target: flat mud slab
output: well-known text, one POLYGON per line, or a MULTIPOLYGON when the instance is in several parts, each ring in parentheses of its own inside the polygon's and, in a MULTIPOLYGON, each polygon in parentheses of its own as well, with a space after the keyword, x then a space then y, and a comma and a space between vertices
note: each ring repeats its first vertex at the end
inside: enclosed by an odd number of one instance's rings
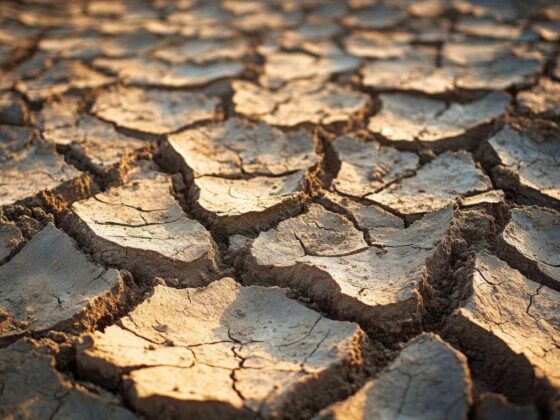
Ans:
POLYGON ((310 131, 302 129, 284 132, 265 123, 255 124, 241 119, 233 118, 225 122, 187 130, 170 136, 161 149, 161 165, 181 172, 191 184, 187 199, 196 215, 205 221, 211 229, 221 235, 228 235, 245 231, 266 229, 284 218, 299 213, 306 195, 307 176, 319 161, 314 138, 310 131))
POLYGON ((413 176, 405 177, 391 184, 386 188, 364 197, 392 211, 409 218, 413 218, 417 215, 439 209, 454 203, 458 198, 471 196, 492 189, 492 184, 489 178, 474 162, 471 155, 463 150, 456 152, 445 152, 417 170, 413 176), (462 174, 458 178, 457 173, 462 174))
POLYGON ((299 1, 181 0, 4 0, 0 6, 0 417, 12 420, 97 419, 361 419, 560 419, 560 7, 555 0, 315 0, 299 1))
POLYGON ((80 418, 95 420, 101 418, 121 420, 131 420, 139 418, 123 407, 121 402, 111 394, 89 384, 76 382, 58 372, 55 367, 55 358, 49 354, 49 348, 38 345, 32 341, 22 340, 17 343, 0 351, 0 375, 2 379, 2 393, 0 393, 0 416, 7 418, 80 418))
POLYGON ((517 102, 521 111, 547 118, 556 118, 560 117, 560 83, 554 81, 549 79, 541 79, 538 85, 533 88, 533 89, 521 92, 517 96, 517 102))
POLYGON ((329 125, 337 123, 347 123, 353 120, 361 118, 366 113, 370 103, 369 97, 363 93, 340 87, 334 84, 315 80, 297 80, 286 84, 278 90, 270 90, 247 82, 239 81, 233 83, 234 94, 233 99, 236 112, 249 117, 261 120, 273 125, 291 127, 307 123, 329 125))
POLYGON ((92 69, 78 61, 66 60, 62 60, 50 67, 34 79, 18 82, 17 89, 31 101, 36 102, 44 100, 53 95, 62 94, 71 90, 80 90, 99 87, 115 82, 114 78, 107 76, 92 69))
POLYGON ((146 179, 137 179, 86 200, 77 202, 72 205, 70 214, 66 217, 65 226, 92 255, 101 263, 125 268, 141 280, 150 281, 156 276, 161 277, 181 286, 196 286, 205 284, 215 278, 218 269, 215 245, 210 234, 199 222, 188 217, 183 211, 172 194, 172 182, 169 176, 149 172, 146 179))
POLYGON ((560 166, 557 159, 558 151, 560 147, 560 131, 556 128, 549 130, 530 129, 526 130, 519 130, 506 126, 488 141, 487 149, 483 149, 484 153, 484 158, 492 169, 493 179, 499 187, 515 191, 528 201, 556 208, 560 208, 560 166))
POLYGON ((472 291, 468 299, 453 313, 443 333, 461 348, 468 357, 472 358, 471 369, 481 376, 487 385, 506 394, 507 397, 519 403, 530 401, 532 395, 539 393, 557 394, 560 377, 557 369, 560 358, 558 343, 560 339, 560 328, 557 315, 560 303, 560 292, 530 280, 498 258, 486 253, 478 253, 475 258, 472 274, 470 279, 472 291), (489 369, 490 363, 495 365, 489 369))
POLYGON ((72 239, 49 223, 44 229, 40 232, 18 253, 8 262, 0 267, 0 295, 3 299, 0 303, 0 343, 8 342, 22 335, 38 334, 53 330, 59 330, 77 333, 81 330, 95 328, 99 320, 117 314, 127 303, 131 296, 128 283, 119 271, 98 266, 89 261, 85 254, 78 250, 72 239))
POLYGON ((323 410, 317 418, 324 419, 337 419, 362 418, 372 419, 388 417, 390 418, 409 417, 421 419, 468 419, 469 407, 472 401, 472 385, 466 357, 434 334, 422 334, 407 344, 397 357, 377 379, 369 382, 349 399, 323 410), (438 359, 438 364, 432 361, 438 359))
POLYGON ((517 268, 534 279, 556 290, 560 290, 560 213, 536 207, 514 208, 511 213, 511 218, 501 235, 501 253, 504 259, 512 266, 517 268))
POLYGON ((240 63, 228 61, 221 61, 201 64, 191 63, 172 64, 149 57, 132 57, 130 58, 98 58, 93 61, 93 66, 99 69, 116 76, 128 84, 144 86, 153 86, 171 88, 177 88, 198 87, 214 81, 242 75, 243 67, 240 63))
POLYGON ((0 226, 0 261, 7 259, 17 248, 24 240, 24 239, 20 230, 16 225, 8 223, 2 223, 0 226))
POLYGON ((100 93, 90 111, 100 118, 114 123, 119 127, 149 134, 161 135, 176 131, 189 125, 199 122, 213 120, 217 115, 217 108, 220 102, 216 97, 210 98, 201 93, 192 92, 170 92, 165 90, 116 87, 100 93))
POLYGON ((375 332, 377 336, 406 335, 418 329, 421 321, 422 303, 420 287, 432 277, 440 276, 439 270, 445 263, 452 218, 452 209, 448 207, 426 215, 408 228, 396 227, 392 219, 385 219, 393 234, 378 238, 377 246, 370 246, 366 241, 361 230, 356 229, 349 219, 313 203, 305 214, 279 223, 276 228, 261 233, 252 243, 245 267, 252 281, 292 288, 319 303, 326 310, 344 319, 357 320, 367 332, 375 332))
POLYGON ((337 175, 332 184, 337 191, 343 194, 357 198, 366 197, 407 176, 413 175, 420 166, 420 158, 413 152, 401 152, 391 147, 386 147, 377 142, 367 141, 358 137, 342 136, 333 142, 335 154, 340 161, 340 168, 337 175))
POLYGON ((126 135, 118 131, 113 124, 101 120, 84 111, 84 101, 78 96, 67 95, 54 98, 46 102, 38 116, 38 124, 44 139, 60 148, 68 150, 68 156, 81 167, 86 168, 97 174, 102 174, 114 167, 122 164, 128 160, 135 152, 147 149, 151 146, 149 142, 126 135))
POLYGON ((35 131, 24 127, 6 125, 0 127, 0 135, 2 135, 2 143, 0 147, 0 162, 2 166, 2 172, 0 172, 0 207, 22 201, 28 201, 36 197, 41 193, 46 193, 57 196, 64 201, 70 202, 88 195, 95 187, 90 176, 81 172, 66 162, 63 156, 59 155, 53 145, 42 140, 35 131))
POLYGON ((77 357, 80 375, 113 389, 118 388, 135 409, 149 417, 220 417, 251 418, 262 417, 301 418, 310 410, 315 410, 325 405, 329 398, 342 396, 350 391, 349 378, 362 369, 361 354, 364 334, 356 324, 330 320, 294 301, 287 298, 281 289, 254 287, 242 287, 229 277, 202 288, 180 290, 157 285, 151 296, 126 316, 104 331, 85 338, 77 357))
POLYGON ((469 148, 477 144, 480 140, 480 135, 491 130, 494 122, 502 118, 511 98, 506 93, 494 92, 474 101, 465 104, 455 103, 449 104, 441 101, 403 94, 382 94, 379 98, 381 102, 381 110, 369 120, 368 130, 381 136, 391 143, 405 147, 428 147, 439 151, 448 149, 469 148))
MULTIPOLYGON (((506 44, 502 41, 486 41, 471 37, 457 37, 455 41, 445 42, 440 52, 432 46, 418 46, 413 50, 405 50, 398 54, 376 60, 368 60, 360 71, 363 85, 370 89, 385 91, 409 91, 432 95, 443 96, 468 91, 476 92, 528 87, 537 79, 550 53, 549 51, 540 52, 537 47, 532 51, 524 46, 518 47, 506 44)), ((494 27, 498 22, 491 21, 494 27)))

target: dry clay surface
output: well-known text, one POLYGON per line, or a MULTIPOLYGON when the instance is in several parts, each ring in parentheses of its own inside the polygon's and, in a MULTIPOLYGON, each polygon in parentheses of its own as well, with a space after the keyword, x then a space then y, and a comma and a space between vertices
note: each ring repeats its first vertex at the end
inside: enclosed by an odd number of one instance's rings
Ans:
POLYGON ((5 0, 0 5, 0 418, 13 419, 452 419, 559 419, 560 409, 560 7, 554 0, 443 0, 253 1, 83 0, 73 1, 5 0))

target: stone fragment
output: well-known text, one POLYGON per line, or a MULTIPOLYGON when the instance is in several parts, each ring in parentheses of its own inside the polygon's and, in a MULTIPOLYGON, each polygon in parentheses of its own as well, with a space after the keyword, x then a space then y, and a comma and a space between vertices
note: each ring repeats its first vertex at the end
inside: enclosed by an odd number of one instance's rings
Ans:
POLYGON ((78 418, 86 420, 106 419, 125 420, 132 420, 137 418, 134 414, 124 408, 117 398, 108 393, 90 385, 87 387, 66 377, 55 369, 55 361, 46 348, 37 346, 33 341, 21 340, 12 346, 0 350, 0 374, 2 386, 0 396, 0 417, 10 419, 52 418, 53 419, 78 418))
POLYGON ((18 95, 12 92, 6 92, 4 93, 0 93, 0 124, 23 125, 29 122, 30 114, 26 104, 18 95))
POLYGON ((372 201, 408 217, 442 208, 451 204, 458 198, 476 194, 492 189, 492 185, 488 177, 475 165, 470 154, 464 151, 445 152, 418 170, 413 177, 405 178, 376 193, 368 195, 366 198, 372 201))
POLYGON ((346 135, 336 139, 333 143, 335 153, 340 161, 340 169, 332 184, 337 191, 344 194, 359 198, 372 194, 392 183, 404 177, 412 175, 419 167, 419 157, 413 152, 401 152, 391 147, 383 146, 376 142, 346 135))
POLYGON ((518 131, 507 125, 488 141, 493 157, 488 154, 483 155, 483 159, 487 159, 488 164, 493 165, 492 176, 498 187, 517 191, 520 195, 530 200, 555 207, 560 207, 560 166, 558 157, 560 152, 560 132, 554 131, 549 133, 531 129, 518 131))
POLYGON ((430 420, 467 419, 472 398, 472 386, 466 357, 433 334, 424 333, 408 343, 399 355, 377 379, 370 381, 355 394, 346 400, 332 406, 320 412, 319 419, 356 419, 409 418, 430 420))
POLYGON ((123 128, 158 135, 168 134, 198 122, 212 120, 217 118, 218 108, 220 101, 217 97, 209 97, 199 92, 185 92, 150 89, 146 90, 138 88, 118 86, 103 92, 98 96, 92 108, 92 113, 105 120, 110 121, 123 128))
POLYGON ((228 61, 219 61, 201 64, 187 62, 178 64, 168 63, 152 58, 144 58, 135 57, 119 59, 99 58, 94 60, 93 65, 101 69, 116 75, 122 82, 139 85, 170 87, 188 87, 204 85, 217 80, 241 75, 244 69, 242 65, 236 62, 228 61))
POLYGON ((11 204, 24 199, 36 196, 41 191, 51 191, 63 193, 67 190, 70 194, 74 188, 83 189, 78 184, 85 179, 74 167, 66 163, 63 157, 57 154, 53 145, 35 141, 32 146, 12 155, 10 160, 2 163, 3 167, 0 173, 0 205, 11 204))
POLYGON ((107 264, 125 268, 142 280, 151 280, 156 276, 172 281, 177 281, 180 286, 199 286, 210 281, 217 271, 216 251, 210 234, 200 223, 187 217, 172 195, 172 183, 169 177, 155 174, 146 179, 137 179, 123 186, 110 189, 87 200, 77 202, 72 205, 72 212, 67 222, 68 228, 82 245, 86 247, 95 259, 107 264))
POLYGON ((538 115, 547 118, 556 118, 560 117, 560 83, 551 80, 546 78, 541 78, 538 85, 529 90, 520 92, 516 98, 519 108, 522 112, 526 112, 538 115))
POLYGON ((283 132, 262 122, 254 124, 237 118, 232 118, 228 121, 186 130, 168 137, 168 147, 165 153, 172 166, 185 167, 189 174, 196 177, 208 175, 227 177, 240 177, 247 175, 275 176, 288 174, 295 171, 308 169, 317 163, 319 159, 315 152, 314 140, 309 132, 302 130, 283 132))
POLYGON ((121 162, 135 151, 150 147, 148 142, 128 136, 117 131, 112 124, 102 121, 80 110, 80 101, 74 97, 62 97, 46 102, 39 116, 39 122, 42 132, 43 138, 50 142, 70 149, 72 155, 84 163, 86 167, 96 173, 101 173, 106 169, 121 162))
POLYGON ((60 61, 34 79, 19 81, 16 86, 18 90, 32 101, 37 102, 44 100, 51 96, 62 94, 70 90, 76 89, 80 90, 99 87, 112 83, 115 79, 98 72, 86 66, 78 61, 60 61))
POLYGON ((420 321, 422 302, 419 289, 429 277, 440 275, 439 271, 446 257, 441 248, 447 246, 446 237, 452 219, 452 209, 448 208, 426 215, 406 229, 394 229, 393 234, 379 237, 381 244, 377 247, 370 247, 350 221, 341 215, 330 212, 317 205, 312 205, 307 213, 281 222, 274 228, 260 234, 253 243, 245 267, 251 281, 293 288, 342 319, 354 319, 378 339, 389 339, 394 334, 407 335, 417 330, 420 321))
POLYGON ((236 112, 274 125, 285 126, 294 126, 305 123, 316 124, 322 124, 347 123, 354 120, 359 120, 370 106, 370 101, 367 95, 331 84, 318 81, 295 81, 287 84, 275 92, 244 81, 234 81, 233 85, 234 93, 233 100, 236 112))
POLYGON ((256 416, 268 418, 309 416, 313 411, 321 408, 329 398, 343 397, 350 389, 345 377, 362 369, 361 354, 364 334, 356 324, 330 320, 294 301, 287 298, 282 290, 274 288, 243 287, 228 277, 199 289, 175 289, 157 285, 150 297, 114 325, 89 337, 77 351, 78 370, 81 375, 113 388, 123 381, 122 391, 131 406, 147 417, 250 418, 256 416))
POLYGON ((443 101, 404 94, 380 94, 381 110, 370 119, 368 127, 370 131, 381 136, 391 142, 402 146, 417 147, 427 146, 437 150, 468 148, 473 146, 480 142, 481 135, 490 130, 496 121, 500 121, 503 117, 511 99, 507 93, 493 92, 477 100, 466 103, 456 103, 447 104, 443 101))
POLYGON ((476 255, 469 286, 472 290, 470 297, 455 310, 444 328, 444 334, 455 343, 460 343, 459 347, 469 357, 471 368, 488 389, 504 393, 509 399, 518 403, 527 403, 551 386, 557 390, 560 384, 560 374, 557 367, 560 362, 560 323, 557 315, 560 308, 560 293, 528 279, 505 263, 492 255, 481 252, 476 255))
POLYGON ((113 318, 122 305, 128 303, 130 292, 121 273, 113 269, 106 269, 90 262, 67 235, 49 223, 46 227, 27 243, 24 248, 9 261, 0 267, 0 342, 8 342, 22 335, 41 333, 54 329, 76 333, 82 330, 95 328, 98 321, 104 317, 113 318))
POLYGON ((560 214, 552 210, 543 209, 536 207, 524 207, 522 208, 514 208, 511 213, 511 218, 500 236, 502 247, 502 256, 511 265, 527 275, 531 278, 560 291, 560 214))

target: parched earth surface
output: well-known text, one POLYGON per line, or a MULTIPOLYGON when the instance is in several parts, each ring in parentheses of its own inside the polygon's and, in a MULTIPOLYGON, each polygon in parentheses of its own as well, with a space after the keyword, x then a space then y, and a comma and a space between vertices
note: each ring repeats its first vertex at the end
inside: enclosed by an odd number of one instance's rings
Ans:
POLYGON ((172 0, 7 0, 0 2, 0 419, 528 419, 560 419, 560 4, 554 0, 311 0, 225 1, 172 0))

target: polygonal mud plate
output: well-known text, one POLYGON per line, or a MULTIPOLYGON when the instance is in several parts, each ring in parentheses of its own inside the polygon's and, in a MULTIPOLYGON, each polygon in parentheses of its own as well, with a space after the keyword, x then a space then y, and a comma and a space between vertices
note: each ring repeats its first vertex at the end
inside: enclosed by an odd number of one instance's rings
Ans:
POLYGON ((55 360, 48 352, 48 348, 43 348, 31 341, 22 340, 7 348, 0 350, 0 376, 2 380, 2 391, 0 395, 0 417, 28 419, 35 418, 78 418, 88 420, 102 419, 132 420, 137 418, 134 414, 124 408, 117 398, 109 393, 93 387, 88 388, 64 376, 55 369, 55 360))
POLYGON ((280 289, 240 286, 232 279, 226 278, 199 289, 174 289, 157 285, 151 296, 116 324, 86 339, 78 352, 78 369, 81 375, 113 388, 122 381, 125 397, 136 410, 147 416, 206 418, 210 416, 245 418, 258 415, 265 417, 302 417, 321 407, 327 397, 340 397, 350 390, 344 376, 362 369, 361 354, 364 336, 357 324, 330 320, 290 299, 280 289))
POLYGON ((454 203, 457 198, 472 195, 490 190, 492 185, 488 177, 475 164, 470 154, 464 151, 445 152, 417 170, 415 175, 396 182, 378 192, 369 195, 365 198, 412 219, 415 215, 439 209, 454 203))
POLYGON ((71 155, 86 167, 97 173, 101 173, 106 169, 121 162, 136 151, 142 149, 146 149, 150 146, 148 142, 122 134, 115 129, 114 125, 100 120, 80 111, 80 101, 74 97, 63 97, 47 102, 44 106, 39 116, 39 124, 42 130, 43 137, 48 141, 67 148, 71 150, 71 155))
POLYGON ((367 196, 404 177, 412 175, 419 167, 419 157, 411 152, 402 152, 390 147, 383 146, 376 142, 364 140, 360 138, 351 136, 343 136, 338 138, 333 142, 334 150, 340 162, 340 169, 332 184, 337 191, 344 194, 359 198, 367 196))
POLYGON ((552 210, 535 207, 525 207, 512 209, 510 220, 501 235, 501 256, 513 266, 534 279, 560 291, 560 214, 552 210))
POLYGON ((487 163, 493 167, 492 175, 494 180, 500 188, 517 190, 524 198, 554 207, 560 207, 560 166, 558 157, 560 152, 560 133, 557 129, 551 132, 539 131, 538 128, 521 131, 506 126, 487 142, 490 148, 489 153, 482 154, 482 158, 487 160, 487 163))
POLYGON ((207 175, 226 177, 241 177, 245 175, 279 176, 288 174, 295 171, 308 169, 317 163, 319 159, 315 152, 314 140, 309 132, 302 130, 284 132, 261 122, 256 124, 236 118, 232 118, 225 122, 187 130, 169 136, 163 152, 166 166, 183 169, 186 174, 196 177, 207 175))
POLYGON ((390 142, 403 147, 413 148, 428 147, 437 150, 468 148, 479 143, 482 136, 490 132, 496 120, 501 120, 511 99, 510 95, 500 92, 494 92, 474 101, 466 103, 447 103, 443 101, 402 94, 380 94, 381 110, 370 119, 368 127, 370 131, 381 136, 390 142))
POLYGON ((189 195, 189 199, 193 204, 193 211, 206 221, 216 233, 227 236, 231 234, 247 231, 259 231, 268 228, 275 223, 285 218, 299 213, 306 196, 305 190, 306 182, 305 171, 297 171, 290 174, 278 177, 258 176, 245 179, 232 179, 210 176, 203 176, 194 179, 189 195))
POLYGON ((50 191, 64 195, 70 201, 77 199, 80 195, 91 188, 91 182, 88 176, 82 174, 72 166, 66 163, 63 157, 57 154, 53 145, 34 140, 33 146, 13 154, 3 165, 3 169, 0 173, 0 205, 12 204, 18 201, 33 197, 43 191, 50 191))
POLYGON ((560 117, 560 83, 551 80, 546 78, 541 78, 538 85, 529 90, 520 92, 516 98, 520 111, 534 114, 548 118, 555 118, 560 117))
POLYGON ((51 96, 64 93, 72 89, 84 89, 100 87, 114 82, 115 79, 98 72, 86 66, 78 61, 60 61, 51 67, 34 79, 21 81, 17 85, 17 89, 32 101, 37 102, 44 100, 51 96))
POLYGON ((154 89, 145 89, 118 86, 118 87, 99 93, 92 108, 92 112, 102 119, 113 122, 120 127, 141 132, 158 135, 169 134, 194 123, 216 119, 218 115, 219 98, 207 96, 199 92, 185 92, 154 89))
POLYGON ((0 267, 0 343, 12 340, 24 334, 41 333, 52 329, 69 331, 75 333, 80 330, 93 328, 101 318, 115 316, 118 310, 131 299, 130 292, 121 273, 117 270, 104 268, 90 262, 67 235, 49 223, 45 228, 34 237, 27 245, 8 262, 0 267))
POLYGON ((160 151, 161 165, 173 171, 181 171, 192 184, 188 195, 194 212, 204 219, 216 233, 222 236, 247 230, 266 229, 276 222, 300 211, 306 185, 306 173, 315 166, 319 159, 315 151, 314 139, 308 131, 302 129, 283 132, 262 122, 257 124, 232 117, 226 122, 188 130, 170 136, 160 151))
POLYGON ((323 124, 346 123, 356 120, 360 120, 370 105, 370 101, 367 95, 328 83, 320 81, 295 81, 287 84, 275 91, 269 90, 244 81, 237 81, 232 84, 235 92, 233 99, 236 112, 275 125, 290 127, 305 123, 314 124, 323 124))
POLYGON ((353 396, 322 411, 318 418, 343 420, 346 419, 411 418, 428 420, 467 419, 472 398, 472 386, 466 357, 435 335, 424 333, 408 343, 398 356, 377 379, 370 381, 353 396))
POLYGON ((205 85, 216 80, 238 76, 245 70, 242 65, 236 62, 226 61, 220 61, 200 64, 190 63, 171 64, 151 58, 141 58, 135 57, 131 58, 116 59, 100 58, 94 60, 93 65, 103 70, 116 75, 122 82, 138 85, 173 87, 188 87, 205 85))
POLYGON ((361 231, 356 229, 350 221, 341 215, 329 211, 314 203, 305 214, 280 222, 277 227, 261 233, 253 242, 245 266, 252 281, 268 284, 274 284, 293 288, 343 319, 355 319, 368 331, 375 333, 376 338, 385 338, 394 334, 408 334, 418 328, 422 310, 419 288, 433 276, 439 276, 438 268, 448 257, 446 249, 452 215, 450 207, 427 215, 406 229, 395 228, 393 220, 386 220, 388 228, 393 229, 394 235, 379 236, 382 243, 377 247, 369 247, 361 231))
POLYGON ((560 384, 560 373, 557 368, 560 361, 560 322, 557 315, 560 308, 560 293, 530 280, 494 256, 483 252, 477 254, 471 276, 472 292, 468 300, 460 305, 449 319, 443 333, 455 343, 460 343, 459 347, 472 360, 471 367, 485 384, 498 392, 504 392, 508 398, 521 403, 530 401, 535 394, 551 392, 550 386, 557 390, 560 384))
POLYGON ((206 284, 217 272, 216 250, 213 241, 208 231, 198 222, 187 217, 172 195, 172 182, 168 176, 154 175, 146 179, 135 180, 120 187, 113 188, 86 200, 74 203, 71 207, 72 211, 65 224, 82 245, 86 247, 93 256, 104 263, 126 268, 140 279, 149 281, 155 276, 175 281, 182 286, 195 286, 206 284))

